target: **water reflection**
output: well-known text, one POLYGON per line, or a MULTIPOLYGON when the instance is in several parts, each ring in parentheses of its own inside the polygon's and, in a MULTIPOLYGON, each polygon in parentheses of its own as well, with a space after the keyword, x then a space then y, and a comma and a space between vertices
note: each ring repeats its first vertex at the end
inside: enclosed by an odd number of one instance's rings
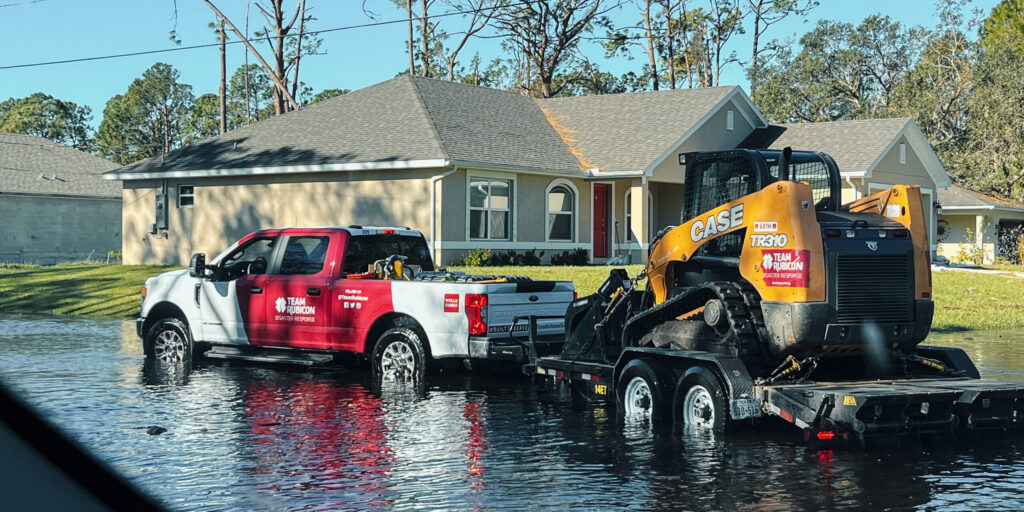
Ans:
MULTIPOLYGON (((189 370, 144 362, 131 323, 0 318, 0 375, 57 423, 172 508, 185 510, 404 509, 562 509, 566 508, 728 510, 912 508, 1023 509, 1024 461, 1021 439, 980 440, 967 446, 917 445, 881 452, 807 450, 787 424, 774 424, 728 436, 690 435, 644 424, 624 425, 612 407, 582 400, 565 387, 507 375, 462 375, 433 379, 414 390, 368 382, 364 373, 335 369, 304 371, 240 364, 202 363, 189 370), (146 435, 149 424, 167 428, 162 435, 146 435)), ((1017 348, 1024 335, 972 333, 956 339, 979 363, 983 376, 1024 381, 1024 357, 1017 348)))

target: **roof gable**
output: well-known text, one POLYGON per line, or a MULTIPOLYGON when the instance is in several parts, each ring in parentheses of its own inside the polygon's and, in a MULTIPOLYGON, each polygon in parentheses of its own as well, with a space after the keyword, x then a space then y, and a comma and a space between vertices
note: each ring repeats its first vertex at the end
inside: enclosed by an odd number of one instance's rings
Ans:
POLYGON ((788 146, 798 150, 822 151, 833 157, 844 175, 870 177, 873 170, 901 137, 905 136, 920 159, 934 182, 940 187, 948 186, 950 182, 943 166, 912 118, 884 118, 862 120, 774 125, 754 131, 739 147, 762 149, 782 149, 788 146))
POLYGON ((14 193, 121 197, 121 184, 102 180, 101 173, 118 167, 115 163, 37 136, 0 133, 0 192, 14 193))
MULTIPOLYGON (((535 100, 571 136, 570 143, 576 144, 585 161, 591 163, 602 171, 641 171, 654 164, 675 147, 720 105, 740 89, 732 86, 689 89, 680 89, 641 93, 628 93, 535 100)), ((751 113, 760 116, 751 103, 751 113)))

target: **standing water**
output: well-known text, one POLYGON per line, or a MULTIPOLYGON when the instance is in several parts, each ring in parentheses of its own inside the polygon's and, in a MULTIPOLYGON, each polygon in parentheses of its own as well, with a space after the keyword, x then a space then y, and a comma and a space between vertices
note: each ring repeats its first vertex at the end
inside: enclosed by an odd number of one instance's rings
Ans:
MULTIPOLYGON (((1024 441, 1015 437, 950 446, 920 445, 882 452, 811 450, 799 443, 799 433, 784 427, 719 437, 675 433, 617 422, 614 408, 575 401, 568 390, 515 375, 466 375, 432 378, 422 392, 372 391, 364 372, 334 368, 303 371, 238 364, 200 364, 185 374, 144 362, 132 322, 0 317, 0 378, 49 419, 169 508, 182 510, 403 509, 563 509, 567 508, 727 510, 740 509, 1024 509, 1024 441), (150 424, 168 429, 161 435, 146 435, 150 424)), ((937 334, 928 343, 962 346, 976 362, 985 378, 1024 382, 1024 332, 937 334)))

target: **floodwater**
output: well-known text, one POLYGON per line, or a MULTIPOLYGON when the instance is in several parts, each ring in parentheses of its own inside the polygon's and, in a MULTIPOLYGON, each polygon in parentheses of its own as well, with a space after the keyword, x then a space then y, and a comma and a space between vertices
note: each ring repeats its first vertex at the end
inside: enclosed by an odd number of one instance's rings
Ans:
MULTIPOLYGON (((372 391, 364 371, 332 368, 306 371, 226 363, 201 364, 185 375, 145 363, 131 322, 14 317, 0 319, 0 378, 55 423, 151 495, 175 510, 493 509, 782 510, 855 509, 1024 510, 1024 440, 1015 437, 951 446, 918 445, 883 451, 815 451, 800 444, 798 433, 782 428, 718 437, 685 435, 617 422, 614 408, 575 401, 569 391, 514 375, 461 375, 433 378, 422 392, 372 391), (147 435, 150 424, 168 428, 162 435, 147 435)), ((984 377, 1014 381, 1024 379, 1024 332, 976 332, 935 336, 931 343, 962 345, 975 360, 984 377)))

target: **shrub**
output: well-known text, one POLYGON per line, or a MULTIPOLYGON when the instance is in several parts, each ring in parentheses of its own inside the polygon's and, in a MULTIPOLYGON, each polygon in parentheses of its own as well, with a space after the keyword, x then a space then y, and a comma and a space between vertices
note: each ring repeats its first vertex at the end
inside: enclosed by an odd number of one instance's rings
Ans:
POLYGON ((551 258, 551 265, 572 266, 584 266, 589 264, 589 255, 586 249, 579 248, 553 255, 551 258))
POLYGON ((454 266, 474 266, 478 267, 491 266, 535 266, 540 265, 544 252, 533 249, 519 253, 513 250, 509 250, 502 252, 498 252, 487 249, 476 249, 459 259, 450 264, 454 266))
POLYGON ((966 242, 960 242, 958 245, 959 252, 952 259, 953 263, 964 264, 970 264, 981 265, 984 260, 985 252, 983 244, 977 244, 973 229, 967 228, 964 237, 966 242))

